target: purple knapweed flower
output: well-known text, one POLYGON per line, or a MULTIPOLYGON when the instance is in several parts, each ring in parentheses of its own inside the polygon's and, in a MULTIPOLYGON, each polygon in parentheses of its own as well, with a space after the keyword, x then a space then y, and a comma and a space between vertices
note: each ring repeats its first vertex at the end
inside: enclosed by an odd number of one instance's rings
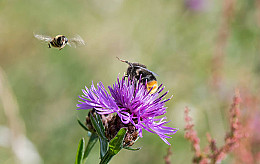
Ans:
POLYGON ((206 4, 205 0, 185 0, 185 6, 189 9, 193 11, 203 11, 205 9, 206 5, 206 4))
POLYGON ((87 88, 82 90, 84 95, 78 97, 82 100, 77 101, 81 104, 77 104, 78 109, 89 109, 94 108, 100 115, 115 113, 120 117, 121 121, 125 124, 132 123, 138 130, 140 137, 142 137, 142 130, 144 129, 149 132, 157 134, 164 142, 170 145, 166 138, 172 138, 169 135, 176 133, 178 129, 164 126, 169 122, 164 121, 167 117, 157 118, 155 117, 160 116, 166 113, 166 109, 165 104, 169 99, 163 99, 168 92, 168 91, 160 96, 159 95, 163 90, 165 88, 160 85, 156 93, 152 94, 146 90, 146 86, 139 82, 135 83, 132 80, 123 78, 120 81, 119 77, 113 87, 109 86, 110 95, 106 90, 101 81, 97 84, 97 88, 95 88, 93 82, 90 89, 87 88))

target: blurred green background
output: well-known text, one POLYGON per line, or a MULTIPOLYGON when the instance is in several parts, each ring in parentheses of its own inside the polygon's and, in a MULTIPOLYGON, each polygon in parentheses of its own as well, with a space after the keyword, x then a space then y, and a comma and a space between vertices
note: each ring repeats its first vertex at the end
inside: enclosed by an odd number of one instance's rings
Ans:
MULTIPOLYGON (((190 107, 195 126, 201 138, 202 146, 206 144, 205 132, 210 132, 217 141, 219 145, 223 144, 225 133, 228 129, 228 111, 236 88, 244 87, 253 94, 257 96, 259 85, 260 62, 259 53, 259 38, 260 32, 257 15, 259 9, 254 0, 249 1, 239 0, 234 1, 228 0, 220 1, 194 0, 193 4, 187 0, 159 0, 141 1, 119 0, 104 1, 96 0, 55 1, 47 0, 42 1, 34 0, 21 1, 17 0, 0 0, 0 51, 1 85, 0 92, 1 96, 0 107, 0 164, 23 163, 13 149, 20 144, 15 137, 8 137, 7 133, 23 134, 30 142, 36 159, 34 163, 46 163, 50 164, 63 163, 74 163, 79 140, 86 135, 85 131, 77 124, 77 116, 83 121, 88 111, 76 111, 78 96, 84 87, 100 81, 106 86, 114 83, 118 74, 122 75, 126 71, 127 65, 118 61, 116 56, 129 61, 143 63, 151 70, 159 74, 158 81, 164 84, 169 93, 167 97, 173 95, 173 99, 167 103, 168 111, 166 115, 172 127, 180 128, 178 132, 169 140, 172 145, 172 164, 191 163, 193 154, 189 142, 184 139, 184 106, 190 107), (53 48, 49 49, 47 45, 33 37, 33 33, 55 36, 61 33, 69 38, 78 33, 88 44, 83 47, 74 48, 67 46, 61 51, 53 48), (232 13, 225 13, 225 9, 231 1, 231 8, 226 9, 232 13)), ((158 136, 145 132, 143 137, 133 147, 142 147, 141 151, 135 152, 124 150, 112 159, 111 163, 134 163, 141 164, 146 163, 153 164, 164 163, 163 157, 166 155, 168 147, 158 136)), ((98 143, 91 153, 88 163, 99 163, 99 148, 98 143)), ((233 159, 231 154, 223 163, 228 163, 233 159)), ((26 155, 32 156, 30 152, 26 155)))

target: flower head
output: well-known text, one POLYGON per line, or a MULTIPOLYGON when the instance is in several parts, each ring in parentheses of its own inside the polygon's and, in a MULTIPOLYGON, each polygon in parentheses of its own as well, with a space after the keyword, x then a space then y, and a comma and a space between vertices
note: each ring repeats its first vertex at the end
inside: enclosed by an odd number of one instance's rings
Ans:
POLYGON ((206 5, 206 4, 205 0, 185 0, 185 4, 187 8, 193 11, 203 11, 205 9, 206 5))
POLYGON ((164 89, 161 84, 158 88, 158 91, 153 94, 146 90, 146 86, 139 82, 135 82, 129 79, 122 78, 121 81, 118 77, 116 83, 112 87, 110 86, 108 87, 110 94, 105 90, 105 88, 101 82, 97 83, 97 88, 95 88, 93 83, 90 89, 87 88, 82 90, 84 95, 78 97, 81 99, 77 105, 78 109, 89 109, 94 108, 100 115, 115 113, 120 117, 122 123, 126 124, 131 123, 138 129, 140 137, 142 137, 142 130, 144 129, 149 132, 157 134, 164 142, 170 145, 166 138, 172 138, 167 135, 171 135, 177 132, 176 128, 167 127, 165 126, 168 122, 164 121, 167 117, 157 118, 155 117, 160 116, 166 113, 165 103, 171 99, 163 99, 168 92, 165 93, 160 96, 159 95, 164 89))

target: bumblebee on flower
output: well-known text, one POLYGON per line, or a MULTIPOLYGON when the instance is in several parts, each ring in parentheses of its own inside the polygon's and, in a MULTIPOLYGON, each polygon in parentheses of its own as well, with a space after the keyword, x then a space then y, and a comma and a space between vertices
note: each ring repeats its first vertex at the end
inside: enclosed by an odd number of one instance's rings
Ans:
POLYGON ((155 93, 151 94, 147 91, 146 86, 141 83, 140 81, 137 83, 128 78, 124 78, 120 79, 118 76, 117 81, 113 86, 108 86, 110 94, 107 91, 101 82, 98 83, 96 89, 93 82, 90 89, 86 87, 82 91, 84 95, 80 96, 79 104, 77 104, 78 109, 94 109, 99 115, 104 115, 103 118, 109 118, 105 121, 103 119, 103 125, 106 121, 105 129, 108 139, 113 138, 121 127, 128 127, 128 132, 125 138, 124 144, 131 146, 137 138, 138 134, 141 138, 143 129, 149 132, 157 134, 166 144, 171 145, 166 139, 172 137, 168 136, 176 133, 178 129, 164 126, 169 122, 163 121, 167 118, 165 117, 159 119, 155 117, 161 116, 166 113, 165 102, 169 101, 171 98, 162 100, 167 95, 168 91, 161 95, 162 96, 158 95, 165 89, 160 85, 155 93), (127 137, 133 140, 131 141, 126 141, 127 137), (115 115, 112 116, 110 115, 115 113, 115 115), (110 117, 104 117, 105 116, 110 116, 110 117))

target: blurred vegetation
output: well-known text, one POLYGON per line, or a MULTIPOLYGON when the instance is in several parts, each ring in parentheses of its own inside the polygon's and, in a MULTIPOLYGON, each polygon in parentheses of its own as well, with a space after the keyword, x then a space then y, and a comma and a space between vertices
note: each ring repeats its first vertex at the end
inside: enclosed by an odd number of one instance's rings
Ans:
MULTIPOLYGON (((233 5, 234 11, 226 29, 229 31, 224 49, 224 56, 220 59, 222 63, 218 69, 220 82, 217 88, 214 84, 212 68, 216 54, 217 40, 225 15, 223 15, 224 1, 202 1, 203 5, 199 10, 195 10, 190 6, 185 6, 186 0, 172 1, 168 0, 136 1, 119 0, 105 1, 94 0, 56 1, 46 0, 42 1, 30 0, 25 1, 11 0, 1 0, 0 5, 0 66, 4 71, 13 94, 18 103, 20 119, 25 123, 25 134, 34 145, 45 163, 74 163, 78 142, 82 136, 87 136, 85 132, 77 123, 77 116, 83 121, 88 111, 76 111, 76 104, 82 88, 101 81, 105 86, 113 84, 118 74, 122 75, 126 71, 127 65, 118 61, 116 56, 126 60, 143 63, 151 70, 159 74, 158 79, 159 83, 163 83, 170 92, 168 96, 174 95, 173 99, 166 104, 168 108, 167 118, 172 121, 168 125, 181 129, 169 140, 172 145, 172 163, 191 163, 192 155, 190 144, 184 138, 184 107, 189 105, 197 129, 202 140, 202 144, 206 142, 205 132, 210 132, 221 144, 228 126, 227 114, 235 88, 246 87, 253 95, 257 95, 259 90, 260 59, 259 54, 260 17, 258 17, 260 10, 256 5, 256 1, 236 0, 233 5), (63 50, 49 49, 47 45, 34 38, 33 33, 55 36, 60 33, 68 37, 78 34, 86 41, 87 45, 83 47, 74 48, 67 46, 63 50)), ((112 159, 111 163, 146 163, 155 164, 162 163, 168 147, 158 136, 144 133, 144 137, 138 140, 134 147, 143 147, 139 152, 133 152, 124 150, 112 159)), ((13 163, 17 160, 10 148, 0 147, 0 163, 6 164, 13 163)), ((91 153, 88 163, 98 163, 99 147, 97 144, 91 153)), ((0 103, 0 125, 9 127, 9 123, 2 106, 0 103)), ((224 162, 228 163, 233 156, 229 156, 224 162)))

